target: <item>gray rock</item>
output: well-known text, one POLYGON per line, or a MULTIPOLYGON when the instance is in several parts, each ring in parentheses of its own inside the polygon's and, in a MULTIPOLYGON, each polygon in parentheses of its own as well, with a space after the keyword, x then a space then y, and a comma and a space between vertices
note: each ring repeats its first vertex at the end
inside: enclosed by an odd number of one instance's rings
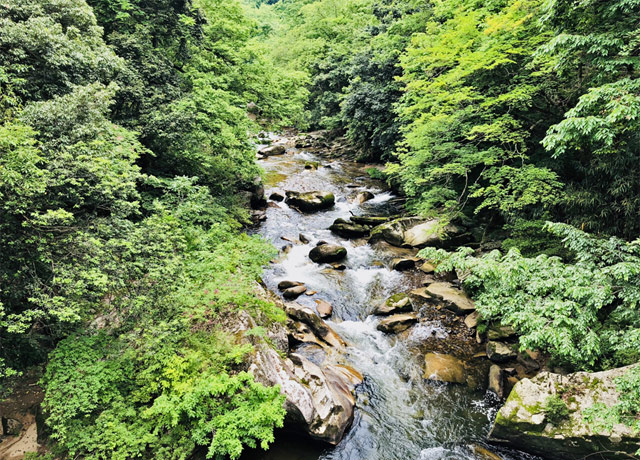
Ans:
POLYGON ((286 151, 286 147, 283 145, 273 145, 271 146, 265 147, 259 150, 259 154, 265 157, 271 156, 280 155, 284 154, 286 151))
POLYGON ((447 282, 434 282, 425 287, 414 291, 416 295, 420 296, 431 303, 444 305, 448 309, 459 315, 467 315, 475 311, 475 306, 472 300, 462 291, 456 288, 451 284, 447 282))
POLYGON ((510 326, 493 323, 489 327, 487 331, 487 338, 490 340, 495 340, 506 339, 511 338, 516 336, 516 331, 510 326))
POLYGON ((632 459, 640 446, 640 434, 624 424, 616 424, 606 429, 601 426, 590 424, 585 421, 586 410, 598 403, 610 407, 618 403, 620 394, 616 386, 616 379, 628 372, 630 366, 596 373, 581 372, 565 375, 542 372, 532 379, 524 379, 515 384, 504 406, 500 409, 490 436, 496 442, 506 443, 512 447, 538 455, 548 457, 551 452, 554 459, 573 460, 588 458, 617 459, 632 459), (551 424, 544 409, 546 399, 552 396, 559 397, 563 395, 571 395, 565 401, 569 410, 568 418, 551 424))
POLYGON ((347 345, 345 343, 335 331, 331 328, 314 312, 309 308, 293 302, 285 303, 285 311, 289 317, 308 326, 311 332, 327 344, 333 347, 341 348, 347 345))
POLYGON ((515 349, 510 345, 501 342, 493 341, 489 341, 486 346, 486 350, 488 358, 492 361, 496 363, 503 363, 517 358, 517 353, 515 349))
POLYGON ((333 193, 320 191, 304 192, 286 191, 286 203, 302 212, 315 212, 333 207, 335 200, 333 193))
POLYGON ((321 244, 323 245, 317 246, 310 251, 309 256, 312 261, 318 263, 326 263, 337 262, 343 259, 347 256, 347 252, 346 248, 338 245, 332 244, 321 244))
POLYGON ((303 285, 299 286, 296 286, 288 288, 283 291, 283 297, 286 299, 294 299, 298 297, 307 291, 307 288, 303 285))
POLYGON ((404 293, 399 293, 392 296, 380 305, 375 308, 373 313, 377 315, 388 315, 403 312, 413 311, 413 306, 410 299, 408 295, 404 293))
POLYGON ((371 232, 370 242, 374 242, 383 240, 395 246, 414 247, 437 246, 445 246, 448 241, 453 237, 462 233, 461 229, 451 224, 446 225, 442 225, 439 219, 424 220, 416 217, 405 217, 382 224, 374 228, 371 232))
POLYGON ((380 225, 387 222, 394 217, 374 216, 351 216, 350 219, 353 222, 360 225, 373 226, 380 225))
POLYGON ((378 324, 377 329, 383 332, 396 334, 404 331, 410 327, 417 322, 418 318, 418 314, 414 312, 410 312, 412 313, 396 314, 388 317, 384 319, 378 324))
POLYGON ((366 236, 369 234, 369 229, 368 227, 350 222, 343 219, 337 219, 329 228, 332 232, 342 237, 347 238, 358 238, 366 236))
POLYGON ((301 286, 305 283, 300 282, 287 280, 284 280, 278 283, 278 289, 282 291, 283 290, 298 286, 301 286))

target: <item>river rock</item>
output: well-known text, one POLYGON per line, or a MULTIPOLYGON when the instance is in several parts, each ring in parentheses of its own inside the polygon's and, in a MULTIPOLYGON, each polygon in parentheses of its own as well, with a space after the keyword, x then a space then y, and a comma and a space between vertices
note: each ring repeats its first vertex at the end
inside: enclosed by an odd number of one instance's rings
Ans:
POLYGON ((359 204, 361 204, 374 198, 374 194, 368 191, 363 191, 356 196, 354 200, 354 203, 359 204))
POLYGON ((499 411, 490 436, 491 440, 508 444, 512 447, 538 455, 548 457, 551 452, 554 459, 573 460, 588 458, 615 459, 625 459, 634 458, 636 452, 640 447, 640 433, 623 424, 615 424, 609 428, 586 423, 585 418, 585 411, 598 403, 610 408, 619 401, 620 393, 616 386, 616 380, 630 370, 630 366, 596 373, 581 372, 565 375, 542 372, 532 379, 526 378, 516 383, 505 404, 499 411), (571 395, 564 398, 569 410, 568 417, 554 424, 550 423, 544 409, 548 397, 559 397, 563 395, 571 395))
POLYGON ((424 262, 419 268, 423 273, 428 274, 433 274, 435 271, 435 266, 429 262, 424 262))
POLYGON ((282 291, 293 287, 301 286, 305 283, 300 282, 287 280, 284 280, 278 283, 278 289, 282 291))
POLYGON ((412 258, 396 258, 392 260, 391 266, 392 270, 403 271, 415 268, 416 259, 412 258))
POLYGON ((335 204, 335 198, 332 192, 328 192, 320 191, 304 192, 286 191, 286 203, 302 212, 314 212, 330 208, 335 204))
POLYGON ((490 340, 495 340, 506 339, 510 338, 515 337, 516 331, 510 326, 493 323, 488 327, 487 334, 487 338, 490 340))
POLYGON ((330 316, 331 316, 333 309, 332 305, 328 302, 321 299, 317 299, 315 300, 316 304, 316 309, 318 313, 318 315, 322 318, 326 318, 330 316))
POLYGON ((393 217, 377 216, 351 216, 350 219, 353 222, 360 225, 373 226, 377 226, 387 222, 393 219, 393 217))
POLYGON ((474 454, 478 460, 504 460, 502 457, 482 446, 475 444, 472 447, 474 454))
POLYGON ((504 373, 500 366, 493 364, 490 368, 489 372, 488 385, 488 389, 496 394, 500 398, 504 398, 504 373))
POLYGON ((285 311, 289 317, 308 326, 313 333, 323 341, 334 347, 343 347, 347 345, 334 330, 331 328, 314 312, 309 308, 293 302, 285 303, 285 311))
POLYGON ((451 224, 443 225, 439 219, 424 220, 416 217, 405 217, 382 224, 374 228, 371 232, 370 242, 374 242, 383 240, 395 246, 409 247, 444 246, 452 237, 462 233, 461 229, 451 224))
POLYGON ((388 315, 402 312, 413 311, 413 306, 410 299, 408 295, 404 293, 399 293, 390 297, 384 302, 378 306, 374 310, 374 314, 379 315, 388 315))
POLYGON ((269 199, 274 201, 281 202, 285 199, 284 195, 283 195, 278 192, 274 192, 270 194, 269 199))
POLYGON ((300 239, 301 243, 306 244, 310 243, 310 239, 306 236, 304 234, 300 233, 299 236, 299 241, 300 239))
POLYGON ((459 315, 466 315, 475 311, 475 306, 472 300, 462 291, 456 288, 451 284, 447 282, 435 282, 430 284, 426 287, 415 290, 415 294, 434 304, 442 304, 448 309, 459 315))
POLYGON ((434 353, 427 353, 425 356, 425 368, 424 377, 427 379, 450 383, 457 383, 462 384, 466 382, 466 372, 463 362, 457 358, 449 355, 434 353))
POLYGON ((340 442, 345 432, 352 423, 355 400, 353 393, 355 386, 355 376, 346 379, 344 369, 337 370, 335 366, 318 366, 302 356, 294 353, 284 360, 277 351, 265 346, 258 348, 254 354, 249 370, 258 382, 270 386, 279 385, 281 391, 285 396, 286 421, 292 425, 302 427, 311 437, 334 445, 340 442))
POLYGON ((404 331, 413 325, 418 319, 418 315, 414 312, 410 312, 412 313, 395 314, 384 319, 378 324, 377 329, 383 332, 396 334, 404 331))
POLYGON ((369 228, 365 226, 353 223, 340 218, 335 220, 333 224, 329 228, 332 232, 342 237, 347 238, 357 238, 367 236, 369 233, 369 228))
POLYGON ((480 317, 478 312, 476 311, 475 311, 470 314, 466 316, 464 321, 466 326, 470 329, 476 328, 478 324, 479 320, 480 317))
POLYGON ((496 363, 503 363, 513 359, 517 358, 517 353, 512 346, 501 342, 493 341, 489 341, 486 346, 486 350, 488 358, 492 361, 496 363))
POLYGON ((298 297, 307 291, 307 288, 303 285, 299 285, 301 286, 296 286, 288 288, 283 291, 283 297, 286 299, 294 299, 298 297))
POLYGON ((309 256, 312 261, 318 263, 326 263, 337 262, 343 259, 347 256, 347 252, 346 248, 338 245, 332 244, 324 244, 315 247, 309 252, 309 256))
POLYGON ((283 145, 273 145, 271 146, 265 147, 259 150, 259 154, 265 157, 271 156, 280 155, 284 154, 286 151, 286 147, 283 145))

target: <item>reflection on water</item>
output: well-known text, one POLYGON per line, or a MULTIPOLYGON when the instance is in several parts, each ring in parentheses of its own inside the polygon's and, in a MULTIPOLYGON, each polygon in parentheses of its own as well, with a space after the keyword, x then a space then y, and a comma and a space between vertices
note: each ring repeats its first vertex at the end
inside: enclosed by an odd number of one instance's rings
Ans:
MULTIPOLYGON (((467 387, 435 383, 423 379, 422 358, 408 348, 411 344, 431 337, 446 340, 448 331, 437 321, 420 324, 413 329, 405 342, 376 330, 377 318, 370 316, 374 306, 392 294, 420 286, 419 274, 390 271, 387 266, 401 252, 384 244, 370 246, 364 241, 341 239, 327 230, 335 219, 364 214, 387 215, 398 213, 397 202, 392 194, 370 179, 358 165, 333 161, 328 169, 320 157, 307 152, 298 152, 277 157, 272 157, 262 163, 269 179, 266 192, 326 190, 335 193, 337 203, 331 210, 312 214, 302 214, 281 203, 267 210, 268 217, 258 232, 279 248, 288 244, 282 237, 295 241, 301 233, 310 240, 309 244, 296 243, 265 272, 264 279, 268 287, 277 292, 277 283, 285 279, 304 282, 310 290, 319 292, 313 297, 301 296, 298 302, 314 308, 314 298, 328 300, 335 309, 330 324, 349 344, 345 358, 366 377, 357 390, 357 409, 353 425, 339 445, 333 448, 316 444, 304 437, 281 433, 273 447, 267 452, 253 451, 242 457, 246 460, 386 460, 477 459, 470 446, 485 439, 495 412, 495 404, 484 392, 471 390, 467 387), (340 271, 310 262, 308 252, 321 240, 337 242, 347 248, 346 270, 340 271), (351 198, 365 190, 373 192, 376 198, 361 205, 352 203, 351 198), (304 170, 305 161, 319 161, 321 166, 318 170, 304 170)), ((503 459, 510 460, 531 458, 520 453, 503 452, 503 459)))

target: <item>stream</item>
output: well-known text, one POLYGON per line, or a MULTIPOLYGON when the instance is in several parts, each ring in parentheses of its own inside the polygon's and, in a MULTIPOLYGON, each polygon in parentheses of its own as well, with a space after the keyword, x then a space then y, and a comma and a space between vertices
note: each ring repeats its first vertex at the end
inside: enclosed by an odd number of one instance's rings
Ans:
MULTIPOLYGON (((402 201, 385 189, 383 184, 370 179, 362 164, 330 159, 319 153, 311 153, 302 149, 290 149, 286 155, 272 156, 260 161, 266 172, 265 189, 268 196, 274 191, 284 194, 284 190, 307 191, 320 190, 333 192, 337 200, 333 209, 304 215, 282 202, 267 207, 267 218, 256 231, 283 251, 280 258, 267 269, 263 279, 267 286, 276 293, 279 281, 290 280, 304 282, 308 289, 318 293, 311 296, 303 295, 296 299, 298 303, 314 308, 316 299, 323 299, 333 304, 333 314, 326 322, 349 343, 345 360, 364 375, 364 383, 358 387, 354 423, 337 447, 315 444, 309 439, 281 434, 268 452, 255 451, 242 456, 247 460, 380 460, 487 459, 493 458, 474 453, 473 445, 483 445, 498 407, 495 399, 483 389, 472 389, 464 385, 449 385, 423 379, 424 357, 411 346, 427 338, 446 341, 449 335, 447 328, 437 320, 415 325, 404 337, 384 334, 376 329, 379 318, 372 316, 373 308, 394 293, 411 291, 420 286, 424 275, 418 270, 403 272, 391 271, 388 267, 393 258, 417 252, 393 247, 383 243, 368 245, 365 240, 347 240, 333 234, 327 229, 337 217, 347 219, 352 215, 392 215, 402 211, 402 201), (325 264, 314 264, 307 255, 319 240, 335 242, 347 248, 346 270, 336 270, 325 264), (362 204, 353 203, 351 199, 361 191, 371 191, 376 197, 362 204), (301 233, 311 241, 307 244, 287 242, 297 240, 301 233), (319 162, 318 170, 304 168, 310 162, 319 162)), ((492 448, 505 460, 534 459, 524 453, 492 448)), ((274 136, 274 141, 281 142, 285 139, 274 136)))

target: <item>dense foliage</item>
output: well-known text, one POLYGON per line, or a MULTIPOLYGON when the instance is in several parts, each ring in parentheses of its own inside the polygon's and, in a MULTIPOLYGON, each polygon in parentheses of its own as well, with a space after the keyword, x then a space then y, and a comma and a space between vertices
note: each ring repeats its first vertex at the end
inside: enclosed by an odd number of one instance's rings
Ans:
POLYGON ((424 249, 421 254, 438 263, 438 270, 457 270, 465 287, 473 296, 484 321, 496 321, 513 326, 519 334, 520 347, 548 351, 559 363, 579 369, 603 368, 640 362, 640 239, 630 244, 617 238, 599 239, 565 224, 548 224, 548 230, 563 239, 565 246, 576 256, 573 263, 563 262, 560 258, 543 255, 526 258, 515 248, 504 254, 494 251, 481 257, 473 257, 472 249, 462 248, 453 253, 434 249, 424 249))
POLYGON ((244 446, 267 446, 285 416, 278 388, 264 388, 242 369, 251 348, 242 338, 225 334, 222 319, 243 310, 264 322, 283 321, 283 312, 256 297, 252 289, 262 267, 273 255, 271 247, 238 231, 247 220, 247 194, 259 174, 249 137, 258 127, 246 114, 248 103, 256 104, 263 124, 284 124, 300 117, 302 96, 298 75, 278 71, 253 41, 259 29, 238 3, 212 0, 170 2, 57 0, 9 0, 0 7, 0 260, 0 379, 49 360, 44 379, 47 420, 59 455, 64 458, 187 458, 200 446, 208 447, 208 458, 238 457, 244 446))

